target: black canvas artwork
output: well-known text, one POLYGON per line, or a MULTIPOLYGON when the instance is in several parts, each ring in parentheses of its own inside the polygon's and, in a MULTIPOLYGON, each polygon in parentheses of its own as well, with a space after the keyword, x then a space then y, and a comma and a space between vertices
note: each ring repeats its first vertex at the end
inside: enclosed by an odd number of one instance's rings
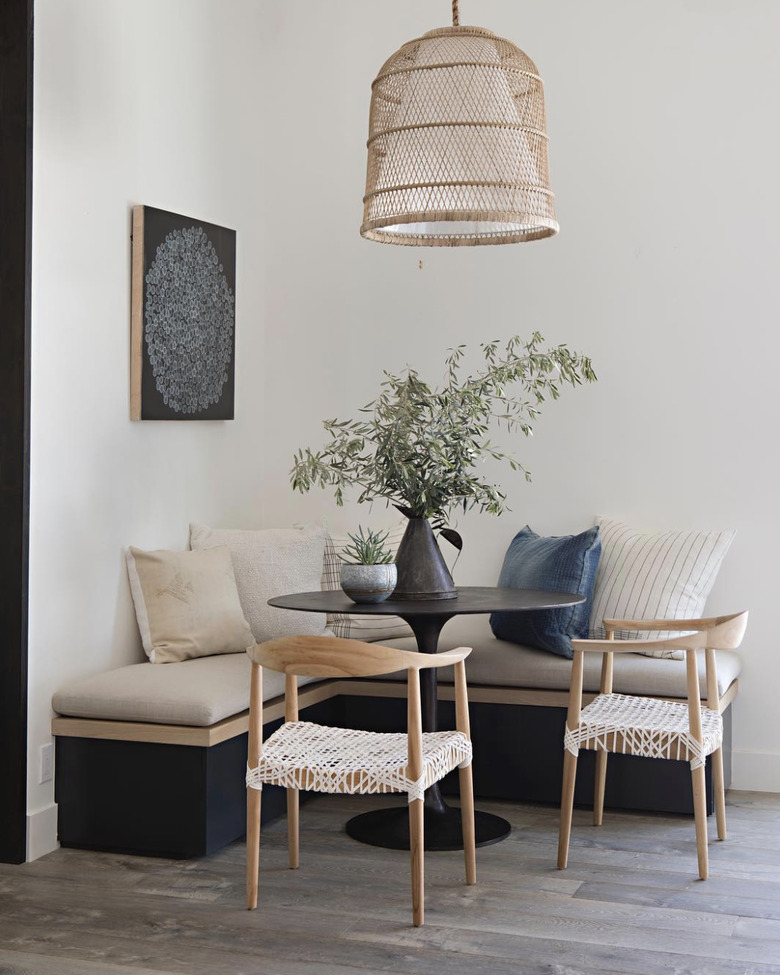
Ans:
POLYGON ((235 299, 236 231, 147 206, 133 208, 133 239, 131 417, 144 420, 225 420, 234 418, 235 366, 235 299))

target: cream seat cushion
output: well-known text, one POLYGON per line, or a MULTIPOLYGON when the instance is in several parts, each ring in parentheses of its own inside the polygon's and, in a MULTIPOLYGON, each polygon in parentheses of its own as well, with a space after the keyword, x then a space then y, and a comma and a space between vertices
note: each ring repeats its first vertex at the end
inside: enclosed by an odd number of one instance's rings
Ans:
MULTIPOLYGON (((568 690, 572 665, 571 661, 546 652, 497 639, 493 636, 487 615, 464 616, 454 618, 445 625, 439 641, 439 650, 444 651, 463 646, 473 647, 474 651, 466 661, 467 679, 473 685, 492 685, 539 689, 568 690)), ((654 658, 632 653, 614 654, 614 693, 663 697, 686 698, 686 661, 664 658, 654 658)), ((732 651, 717 651, 717 662, 719 693, 723 694, 741 672, 741 656, 732 651)), ((596 692, 600 686, 601 654, 585 654, 584 669, 584 691, 596 692)), ((387 642, 387 646, 416 651, 415 638, 406 638, 387 642)), ((704 655, 699 653, 700 686, 704 697, 705 688, 704 655)), ((446 669, 438 675, 443 682, 451 682, 451 674, 446 669)), ((399 679, 399 675, 389 675, 381 679, 399 679)))
MULTIPOLYGON (((244 653, 192 659, 167 668, 144 663, 113 670, 69 685, 53 696, 53 709, 60 714, 78 717, 199 726, 208 726, 249 708, 250 658, 244 653)), ((545 652, 498 640, 492 635, 487 616, 459 616, 445 625, 440 642, 441 651, 465 645, 475 648, 467 662, 467 675, 471 684, 559 690, 568 690, 572 662, 545 652)), ((686 696, 685 662, 672 659, 649 658, 638 654, 617 654, 614 658, 614 689, 616 693, 682 698, 686 696)), ((740 655, 727 651, 717 652, 719 691, 724 693, 741 671, 740 655)), ((601 655, 588 655, 585 661, 584 690, 598 691, 601 655)), ((263 683, 264 701, 283 693, 283 675, 265 669, 263 683)), ((416 651, 414 637, 387 642, 389 646, 416 651)), ((699 660, 700 686, 704 689, 704 664, 699 660)), ((439 676, 445 684, 451 676, 446 669, 439 676)), ((406 679, 401 674, 379 679, 406 679)), ((310 682, 310 678, 299 678, 301 684, 310 682)))
MULTIPOLYGON (((197 658, 164 667, 142 663, 108 671, 68 685, 54 695, 52 705, 56 713, 76 717, 206 727, 249 708, 250 672, 251 663, 246 653, 197 658)), ((284 689, 284 675, 266 669, 263 673, 263 696, 265 700, 281 695, 284 689)), ((299 678, 299 684, 311 682, 311 678, 299 678)))

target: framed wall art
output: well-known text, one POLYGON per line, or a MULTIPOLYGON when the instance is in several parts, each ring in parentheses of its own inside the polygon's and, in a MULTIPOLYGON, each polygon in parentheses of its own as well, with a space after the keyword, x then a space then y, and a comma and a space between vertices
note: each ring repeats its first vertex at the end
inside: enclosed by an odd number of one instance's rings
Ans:
POLYGON ((226 420, 234 418, 235 370, 235 307, 236 231, 147 206, 133 207, 131 343, 131 420, 226 420))

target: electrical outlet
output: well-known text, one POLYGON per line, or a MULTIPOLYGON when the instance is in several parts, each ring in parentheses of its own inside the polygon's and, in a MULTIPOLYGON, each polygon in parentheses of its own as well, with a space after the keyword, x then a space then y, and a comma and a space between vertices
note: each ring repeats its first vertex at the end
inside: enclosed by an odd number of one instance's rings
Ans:
POLYGON ((42 783, 53 780, 54 771, 54 749, 53 742, 40 747, 39 753, 40 757, 40 763, 39 782, 42 783))

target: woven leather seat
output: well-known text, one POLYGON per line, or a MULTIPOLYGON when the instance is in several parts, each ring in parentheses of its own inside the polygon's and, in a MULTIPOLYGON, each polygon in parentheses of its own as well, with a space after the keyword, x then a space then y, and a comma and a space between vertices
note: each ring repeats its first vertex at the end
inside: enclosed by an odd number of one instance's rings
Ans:
POLYGON ((706 707, 701 707, 702 741, 695 740, 690 733, 688 704, 617 694, 606 694, 598 697, 581 712, 579 721, 574 730, 566 730, 564 744, 567 751, 576 756, 580 748, 655 758, 690 761, 692 769, 703 765, 707 756, 721 747, 723 733, 723 722, 720 714, 706 707))
POLYGON ((408 738, 406 734, 380 733, 330 727, 301 721, 285 723, 265 742, 258 767, 247 772, 247 786, 257 789, 265 783, 293 789, 332 793, 363 794, 407 792, 410 801, 423 798, 423 792, 454 768, 469 766, 472 754, 471 742, 461 732, 449 731, 422 733, 423 771, 417 782, 407 778, 408 738))

